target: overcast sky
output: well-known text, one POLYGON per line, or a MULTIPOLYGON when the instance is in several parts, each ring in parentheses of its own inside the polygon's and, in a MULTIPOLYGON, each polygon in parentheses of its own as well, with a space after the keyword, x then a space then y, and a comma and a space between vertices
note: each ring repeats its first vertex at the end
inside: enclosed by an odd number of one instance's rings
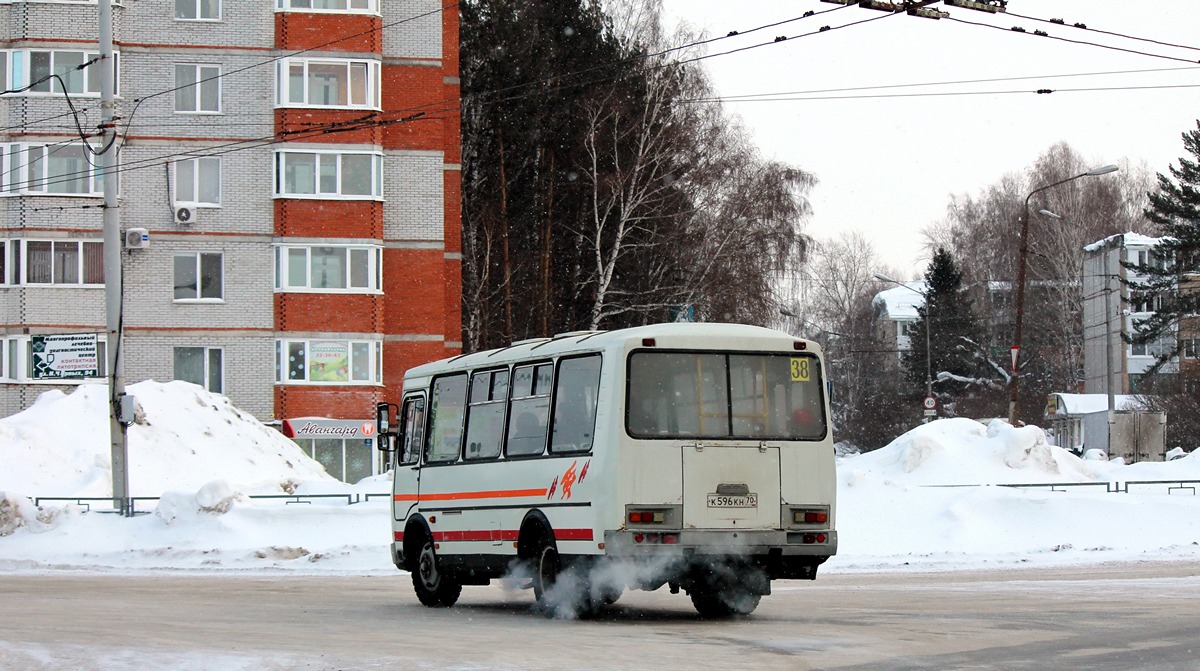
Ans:
POLYGON ((788 101, 727 102, 727 109, 741 117, 765 155, 805 168, 821 181, 810 196, 814 213, 806 231, 818 238, 832 237, 845 230, 862 230, 886 264, 913 278, 923 272, 928 260, 922 249, 922 229, 943 217, 950 194, 975 194, 1010 172, 1020 172, 1055 143, 1064 140, 1096 166, 1128 160, 1162 173, 1184 153, 1180 133, 1195 128, 1200 106, 1200 0, 1009 0, 1007 14, 993 14, 936 4, 952 16, 937 21, 812 0, 665 0, 668 26, 683 22, 711 37, 738 31, 743 34, 706 45, 709 54, 770 41, 769 45, 701 60, 722 97, 777 93, 788 101), (749 29, 800 16, 811 10, 818 15, 748 34, 749 29), (828 91, 834 89, 908 85, 953 82, 937 86, 828 91), (1053 38, 1101 44, 1141 52, 1133 53, 1053 38), (879 20, 843 28, 836 27, 875 17, 879 20), (1037 89, 1054 89, 1056 93, 1036 95, 1037 89), (1000 25, 1004 30, 961 22, 1000 25), (1013 26, 1026 28, 1025 35, 1007 29, 1013 26), (808 36, 825 25, 835 29, 808 36), (1066 26, 1045 22, 1064 18, 1066 26), (1116 32, 1139 40, 1100 33, 1116 32))

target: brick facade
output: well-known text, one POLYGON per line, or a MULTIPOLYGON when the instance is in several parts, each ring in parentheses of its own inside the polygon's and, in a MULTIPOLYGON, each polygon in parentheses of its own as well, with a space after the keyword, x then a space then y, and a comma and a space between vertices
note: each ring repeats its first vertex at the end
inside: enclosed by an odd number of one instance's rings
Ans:
MULTIPOLYGON (((119 56, 118 109, 125 141, 121 149, 121 227, 149 229, 150 248, 124 252, 123 370, 126 382, 174 379, 176 347, 220 348, 223 356, 222 390, 239 407, 265 421, 305 415, 357 420, 371 417, 377 400, 395 400, 405 368, 458 353, 461 347, 460 134, 458 114, 432 111, 458 105, 458 17, 436 0, 380 0, 381 13, 276 11, 274 0, 223 1, 218 20, 177 20, 173 2, 126 2, 114 7, 114 35, 119 56), (379 109, 276 104, 281 57, 318 60, 351 59, 379 64, 379 109), (276 196, 280 151, 311 151, 382 155, 381 192, 375 196, 276 196), (281 246, 382 250, 381 281, 366 289, 277 289, 281 246), (279 353, 279 339, 382 343, 382 383, 287 383, 287 352, 279 353), (220 158, 220 203, 196 203, 189 223, 175 221, 178 160, 220 158), (220 68, 218 112, 190 113, 176 110, 176 65, 220 68), (197 255, 220 254, 223 287, 219 300, 178 300, 174 285, 178 265, 197 255)), ((28 240, 97 241, 103 237, 99 193, 62 195, 25 192, 0 198, 0 235, 6 244, 3 282, 0 286, 0 414, 19 412, 48 389, 71 389, 69 385, 30 381, 26 364, 30 334, 105 331, 103 287, 31 285, 24 281, 30 259, 12 253, 28 240), (8 363, 9 347, 21 347, 16 378, 8 363)), ((16 2, 0 5, 0 37, 11 59, 30 49, 98 51, 97 7, 91 3, 16 2)), ((76 137, 64 95, 10 95, 0 101, 5 143, 68 144, 76 137)), ((98 119, 98 95, 79 92, 70 102, 89 111, 84 127, 98 119)), ((325 168, 318 176, 323 191, 340 180, 325 168)), ((304 179, 303 165, 287 178, 304 179)))

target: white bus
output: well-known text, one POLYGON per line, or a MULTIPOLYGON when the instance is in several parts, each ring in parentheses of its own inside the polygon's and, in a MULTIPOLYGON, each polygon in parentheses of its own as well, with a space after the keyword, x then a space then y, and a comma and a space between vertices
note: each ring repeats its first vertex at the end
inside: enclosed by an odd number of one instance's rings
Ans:
POLYGON ((818 566, 835 553, 835 466, 821 351, 816 343, 764 328, 743 325, 669 323, 605 332, 575 332, 460 356, 412 368, 405 375, 401 402, 378 407, 382 449, 394 444, 393 559, 397 567, 410 572, 418 600, 431 607, 454 605, 464 585, 484 585, 493 579, 516 575, 549 612, 586 612, 616 599, 624 588, 685 590, 701 615, 712 617, 751 613, 774 579, 815 579, 818 566))

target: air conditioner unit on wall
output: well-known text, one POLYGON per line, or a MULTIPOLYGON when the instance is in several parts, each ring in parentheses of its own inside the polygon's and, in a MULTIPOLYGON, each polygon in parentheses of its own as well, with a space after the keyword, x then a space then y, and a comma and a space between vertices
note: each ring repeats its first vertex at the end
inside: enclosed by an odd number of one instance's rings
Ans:
POLYGON ((176 224, 190 224, 195 216, 196 211, 193 206, 176 204, 174 207, 174 220, 176 224))
POLYGON ((141 228, 130 228, 125 230, 125 247, 128 249, 146 249, 149 245, 149 233, 147 229, 141 228))

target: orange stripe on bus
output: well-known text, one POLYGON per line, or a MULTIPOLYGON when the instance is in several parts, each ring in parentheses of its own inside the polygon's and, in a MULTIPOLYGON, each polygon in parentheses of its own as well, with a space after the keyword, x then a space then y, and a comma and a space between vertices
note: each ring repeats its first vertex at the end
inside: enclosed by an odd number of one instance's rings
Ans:
POLYGON ((423 493, 419 494, 400 494, 394 495, 394 500, 404 502, 465 500, 497 498, 546 497, 547 489, 504 490, 471 492, 457 492, 434 494, 423 493))

